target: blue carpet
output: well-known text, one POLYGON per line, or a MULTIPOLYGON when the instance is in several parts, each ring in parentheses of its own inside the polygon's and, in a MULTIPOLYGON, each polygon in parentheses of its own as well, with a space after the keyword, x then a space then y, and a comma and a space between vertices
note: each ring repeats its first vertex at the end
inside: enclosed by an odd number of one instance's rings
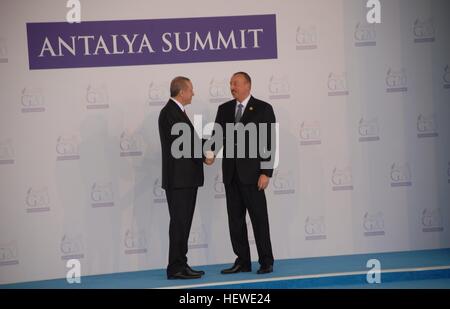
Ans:
POLYGON ((68 284, 64 278, 58 279, 28 282, 0 285, 2 289, 47 288, 87 288, 91 289, 102 288, 174 288, 181 287, 198 288, 281 288, 285 289, 294 288, 348 287, 353 288, 383 288, 422 287, 431 282, 441 288, 449 288, 450 269, 427 269, 413 272, 408 269, 441 267, 450 266, 450 249, 429 250, 366 254, 309 258, 280 260, 275 261, 273 274, 257 275, 258 264, 253 262, 253 272, 228 275, 221 275, 220 270, 230 266, 230 264, 220 265, 196 266, 195 268, 204 270, 207 274, 200 279, 192 280, 167 280, 165 269, 87 276, 83 276, 81 284, 68 284), (365 274, 347 274, 351 272, 367 272, 366 264, 368 260, 376 258, 381 262, 382 276, 382 284, 368 285, 365 274), (286 280, 293 276, 310 276, 315 274, 318 278, 297 278, 286 280), (271 280, 273 281, 252 282, 252 280, 271 280), (393 269, 406 271, 389 273, 393 269), (328 276, 338 272, 340 276, 328 276))

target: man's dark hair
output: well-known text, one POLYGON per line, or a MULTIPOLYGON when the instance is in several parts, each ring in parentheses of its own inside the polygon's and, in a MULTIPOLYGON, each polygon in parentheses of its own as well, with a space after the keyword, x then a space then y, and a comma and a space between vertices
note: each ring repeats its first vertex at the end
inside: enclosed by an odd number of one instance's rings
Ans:
POLYGON ((191 80, 187 78, 182 76, 177 76, 179 77, 175 77, 171 82, 170 87, 170 96, 172 97, 176 97, 183 88, 184 90, 187 86, 187 83, 191 80))
POLYGON ((251 84, 251 77, 245 72, 237 72, 233 74, 233 77, 237 75, 242 75, 246 80, 248 82, 251 84))

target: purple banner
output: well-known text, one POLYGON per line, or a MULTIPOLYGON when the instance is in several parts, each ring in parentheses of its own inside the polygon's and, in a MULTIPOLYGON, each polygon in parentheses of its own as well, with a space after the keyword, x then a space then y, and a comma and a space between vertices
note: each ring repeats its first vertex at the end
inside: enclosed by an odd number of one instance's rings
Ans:
POLYGON ((269 59, 277 59, 276 18, 275 14, 264 15, 212 17, 146 20, 102 21, 89 21, 71 24, 65 22, 27 23, 29 66, 31 70, 40 69, 117 66, 182 63, 269 59))

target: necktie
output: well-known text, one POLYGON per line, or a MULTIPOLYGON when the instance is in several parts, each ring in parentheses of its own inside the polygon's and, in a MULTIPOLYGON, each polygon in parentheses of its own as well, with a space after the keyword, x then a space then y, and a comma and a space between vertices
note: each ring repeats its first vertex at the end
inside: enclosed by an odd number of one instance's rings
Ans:
POLYGON ((238 105, 238 109, 235 117, 235 123, 241 122, 240 121, 240 120, 242 116, 242 110, 243 106, 240 102, 238 105))

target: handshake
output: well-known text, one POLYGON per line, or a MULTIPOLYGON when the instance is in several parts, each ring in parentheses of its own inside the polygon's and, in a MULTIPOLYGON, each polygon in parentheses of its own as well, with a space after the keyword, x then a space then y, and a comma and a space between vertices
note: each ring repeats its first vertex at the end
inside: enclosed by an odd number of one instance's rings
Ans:
POLYGON ((208 165, 212 165, 214 163, 215 159, 214 152, 210 151, 206 151, 205 156, 204 163, 208 165))

